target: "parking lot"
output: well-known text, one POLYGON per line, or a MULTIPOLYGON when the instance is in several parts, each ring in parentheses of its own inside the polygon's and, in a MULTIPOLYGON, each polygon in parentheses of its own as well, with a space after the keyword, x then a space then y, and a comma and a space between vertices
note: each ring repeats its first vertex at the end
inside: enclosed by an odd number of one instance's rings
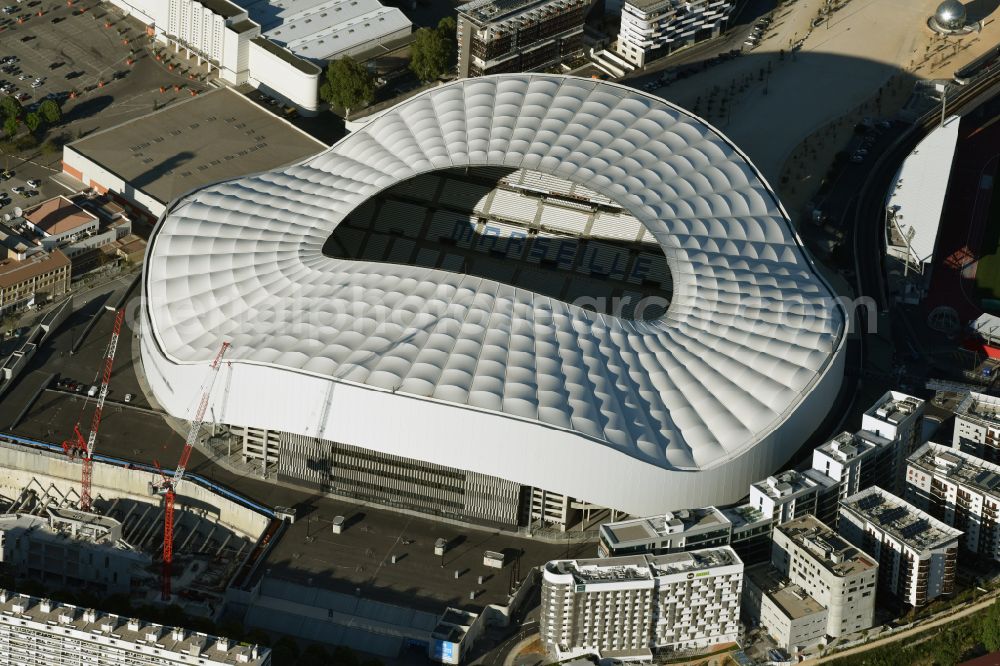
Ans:
MULTIPOLYGON (((11 95, 21 97, 23 106, 30 111, 46 96, 61 102, 64 123, 49 130, 44 140, 54 140, 55 149, 40 147, 6 159, 0 166, 15 172, 14 178, 3 186, 8 193, 13 186, 24 186, 27 179, 41 179, 40 197, 48 198, 66 190, 48 178, 61 170, 59 145, 151 112, 175 100, 187 98, 195 91, 206 91, 210 86, 200 75, 192 80, 193 69, 177 66, 170 72, 167 59, 156 60, 144 28, 137 20, 123 18, 118 10, 105 3, 77 1, 71 8, 64 0, 27 0, 18 4, 15 0, 0 0, 0 59, 14 57, 13 67, 0 72, 0 85, 7 83, 11 95), (43 79, 37 87, 31 87, 36 78, 43 79), (3 13, 5 8, 17 8, 9 13, 3 13)), ((15 195, 13 205, 21 205, 27 202, 15 195)))

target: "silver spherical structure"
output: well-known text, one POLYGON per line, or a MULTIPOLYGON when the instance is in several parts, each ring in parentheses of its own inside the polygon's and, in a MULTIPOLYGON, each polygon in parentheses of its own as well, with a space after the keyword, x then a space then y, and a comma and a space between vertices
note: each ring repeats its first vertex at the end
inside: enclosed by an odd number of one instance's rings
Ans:
POLYGON ((935 11, 934 18, 938 25, 948 30, 960 30, 965 27, 967 16, 966 7, 958 0, 944 0, 935 11))

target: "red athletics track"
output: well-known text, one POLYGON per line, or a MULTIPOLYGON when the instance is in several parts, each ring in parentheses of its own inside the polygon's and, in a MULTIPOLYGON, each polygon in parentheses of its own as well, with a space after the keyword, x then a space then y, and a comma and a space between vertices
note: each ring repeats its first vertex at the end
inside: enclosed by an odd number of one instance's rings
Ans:
POLYGON ((980 255, 982 239, 988 224, 987 215, 993 188, 982 189, 983 177, 996 175, 1000 146, 1000 124, 995 117, 988 125, 978 121, 971 129, 967 118, 962 121, 934 255, 930 289, 924 304, 928 312, 939 306, 949 306, 955 309, 963 323, 973 320, 983 312, 975 296, 975 263, 980 255))

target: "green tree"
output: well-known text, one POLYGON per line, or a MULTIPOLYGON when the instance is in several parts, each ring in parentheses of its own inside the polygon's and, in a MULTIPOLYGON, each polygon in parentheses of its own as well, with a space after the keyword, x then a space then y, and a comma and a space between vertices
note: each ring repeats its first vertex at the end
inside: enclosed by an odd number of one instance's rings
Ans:
POLYGON ((54 125, 60 122, 62 117, 61 110, 57 102, 51 99, 45 99, 38 105, 38 112, 48 125, 54 125))
POLYGON ((33 133, 38 131, 43 122, 41 116, 36 112, 29 112, 25 118, 25 123, 30 131, 33 133))
POLYGON ((18 120, 14 117, 7 117, 4 122, 4 133, 9 137, 15 136, 18 130, 18 120))
POLYGON ((440 29, 434 30, 426 28, 420 28, 415 34, 414 40, 411 46, 411 57, 410 68, 421 81, 428 82, 439 78, 449 70, 452 62, 453 44, 444 37, 440 29))
POLYGON ((23 113, 23 108, 18 100, 11 96, 5 96, 0 101, 0 110, 5 118, 13 118, 17 119, 21 117, 23 113))
POLYGON ((344 108, 346 113, 350 114, 350 109, 371 101, 374 91, 374 79, 368 70, 352 58, 346 57, 330 63, 326 71, 326 79, 320 88, 320 95, 323 100, 335 106, 344 108))

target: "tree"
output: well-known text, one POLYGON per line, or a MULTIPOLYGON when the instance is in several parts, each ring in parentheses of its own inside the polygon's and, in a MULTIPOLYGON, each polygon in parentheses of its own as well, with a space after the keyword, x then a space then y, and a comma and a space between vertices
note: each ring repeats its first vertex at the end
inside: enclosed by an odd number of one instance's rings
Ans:
POLYGON ((44 119, 47 124, 52 125, 56 124, 61 121, 62 115, 58 103, 51 99, 45 99, 38 105, 38 114, 44 119))
POLYGON ((31 112, 26 115, 25 119, 25 123, 30 131, 33 133, 38 131, 43 122, 41 116, 36 112, 31 112))
POLYGON ((350 114, 350 109, 367 102, 371 101, 374 91, 374 79, 367 69, 352 58, 348 56, 330 63, 326 71, 326 81, 320 86, 320 95, 323 100, 335 106, 345 109, 346 114, 350 114))
POLYGON ((18 100, 11 96, 6 96, 0 100, 0 110, 5 118, 13 118, 17 119, 21 117, 23 112, 22 106, 18 100))
POLYGON ((421 28, 416 32, 411 48, 411 57, 410 68, 421 81, 428 82, 439 78, 449 69, 453 47, 443 35, 441 30, 433 30, 426 28, 421 28))
POLYGON ((16 118, 12 117, 7 117, 4 122, 4 133, 9 137, 15 136, 18 130, 18 122, 16 118))

